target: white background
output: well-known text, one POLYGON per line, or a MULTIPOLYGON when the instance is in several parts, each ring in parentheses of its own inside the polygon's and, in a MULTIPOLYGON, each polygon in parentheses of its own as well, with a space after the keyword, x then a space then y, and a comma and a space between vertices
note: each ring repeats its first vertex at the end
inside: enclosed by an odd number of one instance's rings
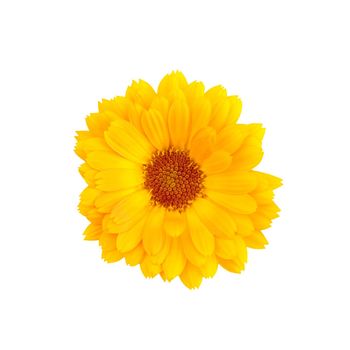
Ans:
POLYGON ((349 349, 349 273, 350 263, 349 194, 349 134, 350 100, 349 10, 346 1, 126 1, 2 1, 0 7, 0 73, 1 231, 0 254, 0 348, 5 349, 349 349), (281 216, 266 233, 270 243, 265 251, 251 251, 246 271, 239 276, 220 270, 214 279, 204 281, 199 291, 188 291, 178 280, 166 285, 160 278, 145 280, 138 268, 127 267, 123 262, 108 265, 101 260, 97 242, 83 242, 82 234, 87 222, 76 210, 79 193, 85 186, 76 169, 80 162, 73 152, 75 130, 84 128, 84 117, 97 109, 97 100, 123 94, 132 79, 143 78, 155 87, 161 77, 174 69, 183 70, 189 80, 203 80, 207 87, 222 83, 230 94, 240 94, 244 105, 241 123, 262 122, 267 129, 264 142, 265 156, 259 168, 284 178, 284 186, 277 191, 276 200, 282 209, 281 216))

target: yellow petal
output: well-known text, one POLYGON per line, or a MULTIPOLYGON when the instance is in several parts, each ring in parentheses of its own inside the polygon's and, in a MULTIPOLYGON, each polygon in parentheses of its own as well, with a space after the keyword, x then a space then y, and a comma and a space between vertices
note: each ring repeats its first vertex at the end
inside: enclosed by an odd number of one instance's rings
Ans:
POLYGON ((150 108, 153 109, 157 110, 161 114, 163 118, 167 121, 168 112, 169 108, 169 104, 168 100, 164 97, 160 96, 156 96, 154 100, 153 100, 150 108))
MULTIPOLYGON (((103 116, 104 119, 109 122, 109 126, 113 121, 121 119, 128 120, 128 114, 130 109, 134 108, 134 104, 125 97, 118 96, 113 99, 109 100, 103 100, 98 104, 99 110, 99 115, 103 116)), ((107 128, 105 127, 101 130, 105 131, 107 128)))
POLYGON ((249 170, 255 167, 262 160, 263 152, 261 146, 262 140, 265 130, 261 124, 250 124, 245 126, 244 132, 245 132, 247 136, 238 150, 233 154, 232 159, 232 163, 230 168, 233 170, 249 170))
POLYGON ((201 266, 199 267, 202 275, 204 276, 202 277, 208 278, 213 277, 216 273, 218 267, 218 263, 215 255, 214 254, 208 257, 207 256, 205 263, 201 266))
POLYGON ((102 234, 99 241, 101 248, 106 251, 116 250, 117 249, 117 245, 116 240, 117 242, 117 236, 116 234, 102 233, 102 234))
POLYGON ((101 224, 91 223, 85 230, 83 234, 85 240, 98 240, 102 233, 102 229, 101 224))
POLYGON ((281 186, 282 186, 282 179, 277 177, 270 174, 262 174, 268 178, 268 181, 272 189, 275 189, 281 186))
POLYGON ((156 276, 161 270, 161 269, 160 265, 152 263, 151 257, 146 255, 143 259, 140 265, 142 273, 143 273, 145 277, 152 278, 156 276))
POLYGON ((133 219, 139 214, 144 214, 147 209, 149 205, 149 198, 150 198, 148 190, 140 190, 131 194, 119 201, 113 209, 111 213, 111 217, 113 221, 117 224, 121 224, 130 221, 133 223, 133 219))
POLYGON ((255 231, 255 232, 248 236, 243 237, 243 239, 246 245, 251 248, 258 249, 263 249, 268 243, 267 239, 265 237, 260 231, 255 231))
POLYGON ((248 215, 237 214, 232 213, 232 216, 237 225, 238 234, 242 236, 248 236, 252 234, 254 230, 254 226, 252 221, 248 215))
POLYGON ((102 232, 106 233, 115 234, 119 234, 117 233, 122 232, 126 231, 127 230, 121 231, 119 231, 118 226, 117 228, 110 214, 105 214, 102 219, 102 232))
POLYGON ((242 237, 238 236, 236 236, 235 241, 237 248, 237 257, 239 261, 243 264, 245 264, 247 261, 247 247, 242 237))
POLYGON ((184 213, 181 213, 177 211, 166 211, 165 215, 164 224, 164 229, 166 234, 170 236, 175 237, 179 236, 184 232, 186 225, 186 218, 184 213))
POLYGON ((208 189, 206 192, 207 196, 214 202, 234 213, 243 214, 250 214, 255 212, 257 207, 256 203, 253 197, 247 194, 239 195, 227 194, 220 192, 213 191, 208 189))
POLYGON ((114 151, 118 153, 123 157, 135 162, 143 164, 147 162, 151 157, 153 148, 144 135, 143 135, 132 125, 130 123, 123 120, 113 122, 111 126, 105 133, 105 139, 107 143, 114 151))
POLYGON ((220 173, 224 171, 230 166, 232 158, 231 157, 228 152, 222 151, 218 151, 214 152, 207 158, 203 161, 201 168, 206 174, 213 174, 220 173))
POLYGON ((143 134, 143 129, 141 125, 141 117, 145 110, 143 107, 138 104, 131 104, 128 111, 128 119, 133 126, 142 134, 143 134))
POLYGON ((192 264, 196 266, 200 266, 202 265, 206 262, 206 258, 204 255, 200 254, 198 250, 196 249, 188 232, 185 232, 185 233, 181 235, 180 240, 181 240, 182 248, 186 257, 192 264))
POLYGON ((230 105, 227 99, 225 99, 221 101, 214 107, 212 115, 210 120, 209 125, 219 131, 227 124, 229 120, 228 116, 230 108, 230 105))
POLYGON ((221 149, 226 151, 231 154, 237 151, 241 146, 247 134, 242 130, 242 126, 234 124, 230 124, 223 127, 217 135, 217 141, 215 147, 219 150, 221 149))
POLYGON ((128 231, 118 234, 117 239, 117 248, 120 252, 124 253, 130 251, 136 247, 141 241, 142 237, 142 234, 145 222, 145 218, 137 223, 128 231))
POLYGON ((134 103, 138 103, 139 104, 145 108, 149 108, 155 96, 155 93, 153 89, 147 82, 143 80, 139 80, 139 82, 133 81, 131 85, 132 86, 129 86, 126 92, 126 97, 133 101, 134 103))
POLYGON ((228 172, 220 174, 208 175, 205 179, 205 187, 211 190, 228 193, 235 194, 245 194, 251 192, 255 187, 257 182, 254 174, 250 172, 228 172))
POLYGON ((259 164, 263 156, 263 152, 261 148, 262 147, 250 146, 244 146, 239 150, 235 153, 232 156, 231 170, 250 170, 252 169, 259 164))
POLYGON ((152 262, 157 265, 161 265, 163 263, 167 256, 169 252, 171 243, 171 237, 165 235, 164 239, 164 243, 160 251, 155 255, 151 255, 150 257, 152 262))
POLYGON ((162 271, 160 271, 159 275, 160 275, 163 281, 166 282, 167 280, 164 272, 162 271))
POLYGON ((142 170, 140 169, 136 170, 128 169, 109 169, 101 171, 97 174, 95 178, 96 188, 102 191, 116 191, 123 190, 129 188, 134 187, 143 183, 144 182, 142 170))
POLYGON ((244 271, 244 264, 237 260, 228 260, 217 257, 217 260, 220 265, 225 269, 228 271, 236 273, 240 273, 243 269, 244 271))
POLYGON ((120 118, 126 120, 128 120, 128 112, 129 108, 133 105, 130 100, 123 96, 118 96, 110 100, 107 100, 103 99, 98 105, 100 113, 101 112, 108 116, 111 120, 120 118), (114 117, 111 116, 113 115, 114 117))
POLYGON ((233 123, 234 123, 238 120, 241 113, 242 107, 242 103, 241 99, 237 96, 229 96, 228 99, 230 105, 230 109, 228 114, 229 116, 229 121, 233 123))
POLYGON ((157 206, 153 207, 145 224, 143 234, 143 245, 146 252, 150 255, 156 255, 162 248, 164 243, 165 237, 163 226, 164 219, 165 209, 161 207, 157 206))
POLYGON ((78 155, 83 159, 85 160, 87 155, 89 152, 100 151, 104 151, 109 152, 111 151, 110 147, 106 144, 105 140, 99 137, 90 137, 92 138, 83 139, 78 141, 76 146, 79 153, 78 155))
POLYGON ((262 181, 266 182, 266 187, 265 187, 260 190, 269 189, 274 189, 280 187, 282 184, 282 179, 279 178, 275 176, 268 174, 256 171, 254 171, 254 175, 255 173, 258 177, 259 183, 262 181))
POLYGON ((96 136, 103 137, 103 134, 105 130, 109 127, 111 121, 110 120, 105 114, 101 113, 93 113, 86 117, 86 123, 90 132, 96 136))
POLYGON ((215 251, 216 255, 224 259, 231 259, 238 255, 237 249, 238 250, 236 243, 234 239, 231 240, 216 238, 215 243, 215 251))
POLYGON ((266 190, 268 191, 256 192, 254 190, 254 192, 250 194, 253 196, 256 202, 260 205, 268 204, 271 203, 274 197, 274 193, 273 190, 266 190))
POLYGON ((196 133, 191 142, 190 155, 197 163, 201 164, 205 158, 209 156, 213 150, 216 139, 216 133, 214 129, 210 127, 206 127, 201 129, 196 133))
POLYGON ((162 265, 166 280, 170 281, 177 276, 181 274, 184 268, 186 263, 186 259, 180 243, 179 238, 172 238, 172 240, 169 253, 164 262, 163 265, 162 265))
POLYGON ((108 232, 121 233, 131 230, 133 226, 146 216, 148 216, 150 208, 151 207, 147 206, 143 208, 138 212, 136 212, 130 217, 127 216, 127 220, 123 221, 114 222, 114 217, 108 220, 108 224, 106 229, 108 232))
POLYGON ((122 258, 122 254, 117 250, 116 245, 116 239, 117 235, 113 234, 102 233, 102 234, 99 239, 99 242, 102 249, 102 258, 108 262, 115 262, 121 259, 122 258))
POLYGON ((98 108, 99 112, 112 111, 113 111, 117 112, 118 110, 119 105, 117 104, 115 100, 111 99, 113 100, 102 99, 102 101, 98 102, 98 108))
POLYGON ((247 124, 246 127, 248 130, 248 137, 245 139, 244 144, 247 145, 253 145, 260 146, 265 133, 265 129, 262 124, 258 123, 255 123, 251 124, 247 124))
POLYGON ((77 131, 76 134, 75 138, 77 141, 74 150, 75 152, 80 158, 85 160, 86 156, 86 155, 85 151, 81 148, 81 142, 92 137, 91 133, 88 131, 77 131))
POLYGON ((98 170, 117 169, 141 169, 139 164, 126 159, 115 154, 111 152, 99 151, 95 151, 88 154, 86 160, 89 165, 93 168, 98 170))
POLYGON ((226 89, 223 86, 219 85, 211 88, 205 93, 205 97, 210 101, 212 105, 215 105, 221 101, 225 99, 226 99, 227 95, 226 89))
POLYGON ((201 82, 194 81, 187 86, 184 91, 185 91, 185 95, 189 104, 191 104, 195 99, 199 98, 204 97, 204 93, 205 87, 203 83, 201 82))
POLYGON ((203 97, 199 97, 189 103, 189 107, 191 124, 189 143, 190 144, 193 137, 199 130, 203 128, 208 126, 209 121, 211 113, 211 105, 209 101, 203 97))
POLYGON ((182 99, 175 99, 171 106, 170 106, 168 118, 168 125, 170 136, 171 144, 176 148, 184 149, 189 135, 189 128, 190 124, 188 107, 186 101, 182 99))
POLYGON ((139 265, 142 260, 144 256, 144 251, 143 246, 144 245, 140 244, 137 246, 132 250, 128 252, 124 253, 126 263, 129 265, 134 266, 139 265))
POLYGON ((81 192, 80 197, 80 203, 81 203, 88 206, 93 206, 97 197, 99 196, 101 192, 98 190, 92 187, 87 187, 81 192))
POLYGON ((102 223, 101 221, 102 227, 102 231, 106 233, 112 233, 116 234, 119 232, 113 232, 108 230, 108 225, 113 222, 110 214, 105 214, 102 219, 102 223))
POLYGON ((165 118, 161 114, 160 112, 154 109, 150 109, 150 110, 143 113, 142 118, 142 125, 144 132, 153 146, 159 150, 167 149, 169 146, 169 136, 168 129, 165 118))
POLYGON ((192 208, 188 208, 186 212, 189 229, 190 236, 193 243, 196 249, 203 255, 208 256, 212 254, 214 250, 214 246, 215 242, 213 235, 198 217, 196 213, 192 208))
POLYGON ((87 163, 83 163, 79 168, 79 172, 89 186, 95 186, 95 177, 97 173, 97 171, 96 170, 91 168, 87 163))
POLYGON ((200 219, 210 231, 215 235, 219 237, 234 238, 237 230, 236 224, 228 212, 218 206, 207 199, 198 198, 193 204, 193 207, 197 214, 200 219))
POLYGON ((271 225, 271 219, 268 218, 261 214, 256 212, 256 213, 251 214, 250 217, 253 222, 254 225, 257 230, 263 230, 269 228, 271 225))
POLYGON ((96 222, 102 220, 102 214, 97 211, 95 207, 93 207, 87 206, 81 203, 80 203, 78 208, 80 213, 85 216, 86 216, 89 221, 92 222, 96 222))
POLYGON ((80 200, 78 208, 80 212, 81 213, 85 216, 92 222, 100 221, 102 218, 102 214, 98 212, 95 206, 95 201, 100 192, 94 188, 88 187, 81 193, 80 198, 80 200))
POLYGON ((161 81, 158 87, 158 95, 167 97, 172 94, 170 93, 174 90, 181 89, 185 89, 187 85, 188 85, 185 77, 181 72, 177 71, 169 74, 164 77, 161 81))
POLYGON ((279 213, 280 209, 274 202, 270 202, 270 203, 259 206, 258 210, 256 211, 259 213, 270 219, 273 219, 278 217, 279 216, 278 211, 279 213))
POLYGON ((189 262, 187 262, 185 267, 181 275, 180 274, 180 278, 184 285, 190 289, 197 288, 201 285, 202 279, 202 275, 198 267, 197 267, 193 265, 189 262))
POLYGON ((117 250, 109 251, 104 251, 103 249, 101 256, 103 260, 109 263, 113 263, 118 261, 122 259, 123 257, 123 255, 119 252, 117 250))
POLYGON ((136 186, 135 188, 131 188, 124 190, 117 191, 111 192, 101 192, 98 196, 95 201, 95 205, 98 211, 102 213, 110 213, 114 206, 122 199, 130 194, 134 192, 139 189, 136 186))

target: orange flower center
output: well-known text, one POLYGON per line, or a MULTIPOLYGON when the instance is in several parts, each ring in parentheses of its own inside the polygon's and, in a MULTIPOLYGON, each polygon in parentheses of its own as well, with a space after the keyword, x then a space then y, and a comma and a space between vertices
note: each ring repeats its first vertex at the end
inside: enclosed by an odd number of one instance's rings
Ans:
POLYGON ((203 196, 203 184, 204 174, 200 169, 199 165, 190 157, 188 151, 176 150, 171 148, 165 151, 156 151, 148 164, 144 166, 145 181, 143 186, 151 192, 151 199, 154 204, 160 205, 170 210, 177 210, 182 211, 187 207, 199 196, 203 196))

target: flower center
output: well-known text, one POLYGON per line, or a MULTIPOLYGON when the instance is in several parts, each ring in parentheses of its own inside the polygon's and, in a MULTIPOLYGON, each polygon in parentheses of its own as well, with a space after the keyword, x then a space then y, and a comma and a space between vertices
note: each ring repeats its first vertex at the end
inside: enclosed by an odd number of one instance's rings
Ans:
POLYGON ((165 151, 155 151, 150 162, 144 166, 145 181, 143 186, 151 192, 151 200, 154 204, 158 204, 170 210, 177 210, 182 211, 187 207, 199 196, 203 196, 203 184, 204 174, 200 169, 199 165, 190 157, 188 151, 178 150, 171 148, 165 151))

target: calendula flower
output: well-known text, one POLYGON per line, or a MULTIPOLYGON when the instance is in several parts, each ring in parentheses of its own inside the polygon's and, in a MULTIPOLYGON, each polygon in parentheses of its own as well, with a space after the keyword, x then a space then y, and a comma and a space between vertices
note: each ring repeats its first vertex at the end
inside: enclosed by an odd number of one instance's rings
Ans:
POLYGON ((159 274, 167 282, 178 276, 189 289, 199 287, 203 278, 213 277, 219 265, 228 271, 238 273, 243 270, 247 259, 247 248, 262 248, 268 243, 261 231, 269 227, 279 210, 273 201, 273 190, 281 185, 281 179, 252 169, 261 161, 263 154, 261 146, 264 130, 261 124, 237 124, 242 105, 238 96, 228 96, 224 88, 218 85, 206 91, 202 82, 188 83, 181 72, 173 72, 163 78, 156 92, 146 81, 133 82, 127 89, 125 96, 101 101, 97 112, 86 117, 88 130, 77 132, 76 152, 84 161, 79 170, 88 185, 82 193, 79 210, 91 222, 84 233, 86 240, 98 240, 102 250, 102 258, 108 262, 115 262, 124 258, 128 265, 139 265, 145 277, 153 277, 159 274))

